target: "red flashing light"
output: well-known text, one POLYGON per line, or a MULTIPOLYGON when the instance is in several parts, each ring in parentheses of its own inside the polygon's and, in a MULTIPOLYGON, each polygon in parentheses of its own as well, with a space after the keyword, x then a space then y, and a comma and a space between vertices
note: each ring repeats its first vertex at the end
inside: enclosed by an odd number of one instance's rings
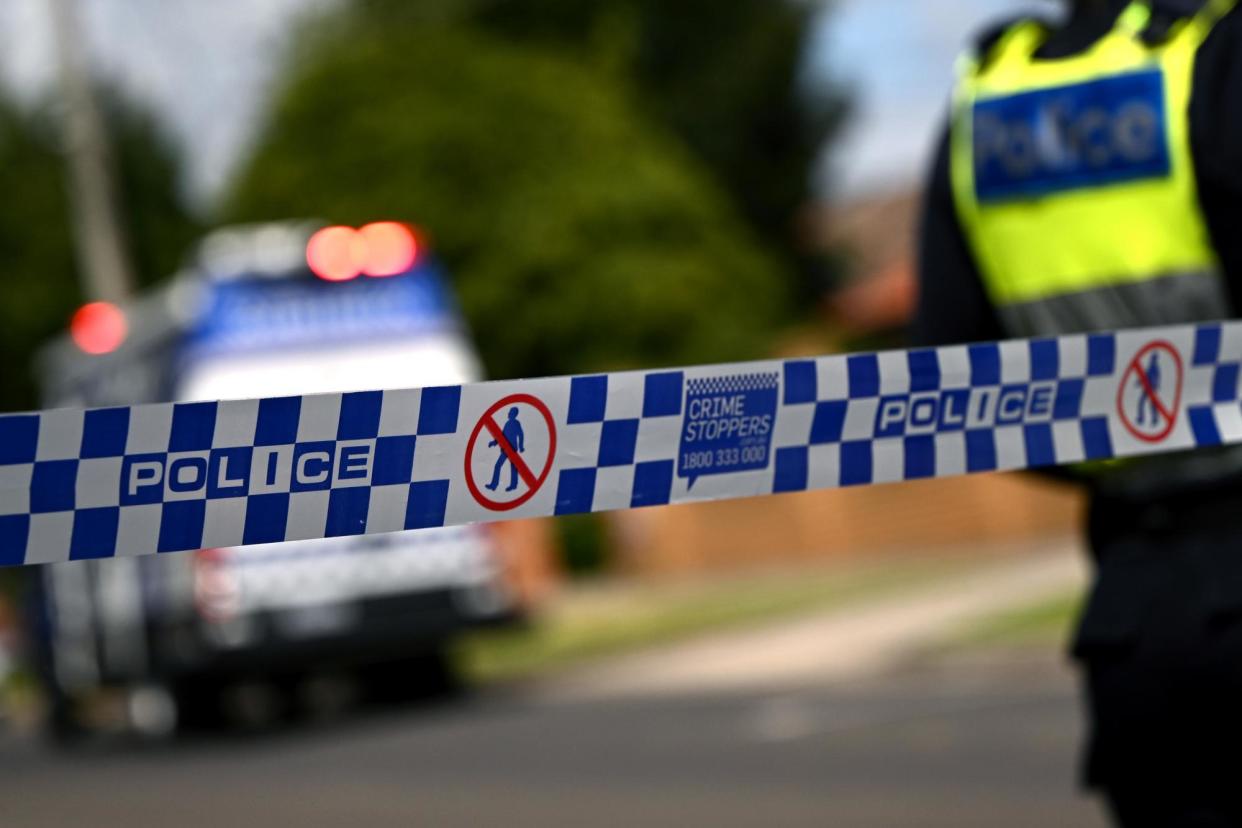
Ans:
POLYGON ((102 355, 116 350, 124 341, 128 333, 128 323, 122 310, 109 302, 93 302, 80 307, 71 318, 69 329, 72 340, 83 352, 94 355, 102 355))
POLYGON ((307 243, 307 262, 310 268, 319 278, 333 282, 349 281, 360 274, 366 259, 366 243, 355 229, 344 226, 330 226, 317 231, 307 243))
POLYGON ((419 246, 414 233, 405 225, 395 222, 374 222, 357 230, 344 226, 333 226, 321 229, 312 236, 307 245, 307 261, 310 268, 319 278, 334 282, 348 281, 362 274, 372 277, 387 277, 401 274, 413 267, 418 258, 419 246))
POLYGON ((418 253, 418 246, 415 236, 407 226, 396 222, 377 222, 363 226, 359 232, 366 244, 366 261, 362 271, 367 275, 374 277, 385 277, 397 275, 408 271, 415 263, 418 253))

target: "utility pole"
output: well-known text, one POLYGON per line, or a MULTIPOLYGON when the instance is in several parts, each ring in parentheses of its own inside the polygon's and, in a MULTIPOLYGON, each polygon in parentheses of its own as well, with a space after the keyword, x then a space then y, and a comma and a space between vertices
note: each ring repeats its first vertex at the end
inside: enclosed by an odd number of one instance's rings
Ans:
POLYGON ((107 135, 94 93, 86 49, 79 26, 75 0, 49 0, 63 104, 62 132, 69 166, 69 189, 75 245, 84 296, 88 299, 119 303, 131 295, 133 277, 117 207, 119 203, 111 172, 111 156, 107 135))

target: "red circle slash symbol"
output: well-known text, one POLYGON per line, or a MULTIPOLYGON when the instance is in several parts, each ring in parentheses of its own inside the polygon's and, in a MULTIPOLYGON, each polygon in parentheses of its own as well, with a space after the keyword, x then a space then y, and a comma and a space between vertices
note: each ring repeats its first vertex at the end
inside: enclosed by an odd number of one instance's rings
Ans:
POLYGON ((514 394, 499 400, 485 412, 471 433, 464 459, 465 478, 469 491, 479 504, 492 511, 510 511, 529 501, 538 491, 546 480, 551 470, 556 450, 556 426, 550 410, 540 399, 528 394, 514 394), (534 409, 546 423, 548 435, 547 456, 539 472, 535 473, 522 455, 521 446, 515 446, 503 427, 496 420, 495 414, 508 406, 516 410, 517 406, 527 406, 534 409), (491 442, 502 451, 495 467, 493 483, 482 487, 475 481, 473 465, 474 452, 484 429, 490 436, 491 442), (495 490, 502 466, 506 460, 527 489, 512 500, 498 500, 483 493, 482 489, 495 490))
POLYGON ((1117 395, 1117 409, 1123 424, 1131 435, 1144 442, 1157 443, 1166 439, 1175 427, 1180 406, 1183 384, 1183 362, 1177 349, 1166 340, 1149 342, 1134 356, 1122 378, 1117 395), (1161 376, 1161 365, 1172 369, 1173 376, 1161 376))

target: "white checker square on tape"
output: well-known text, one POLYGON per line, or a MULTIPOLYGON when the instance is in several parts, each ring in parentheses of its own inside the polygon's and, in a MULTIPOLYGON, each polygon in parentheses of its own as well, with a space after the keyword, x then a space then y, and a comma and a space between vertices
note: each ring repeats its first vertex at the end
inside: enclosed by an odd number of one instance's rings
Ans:
POLYGON ((1087 375, 1087 339, 1085 335, 1073 335, 1059 338, 1058 343, 1059 376, 1063 378, 1081 377, 1087 375))
POLYGON ((632 464, 627 466, 602 467, 597 470, 594 490, 593 511, 616 509, 626 509, 631 506, 635 468, 632 464))
POLYGON ((125 451, 129 455, 167 452, 169 447, 173 410, 173 405, 145 405, 131 408, 129 426, 125 451))
POLYGON ((997 466, 999 470, 1008 470, 1026 468, 1026 454, 1024 432, 1022 426, 1004 426, 993 429, 996 451, 997 466))
POLYGON ((404 529, 409 490, 409 484, 375 486, 371 489, 367 525, 368 533, 399 531, 404 529))
POLYGON ((557 452, 563 468, 594 466, 598 463, 603 424, 597 422, 569 425, 562 428, 559 435, 557 452))
POLYGON ((338 434, 341 403, 341 394, 322 394, 302 397, 297 434, 297 442, 307 442, 335 440, 338 434))
POLYGON ((1081 424, 1078 420, 1055 421, 1052 426, 1055 455, 1057 463, 1081 462, 1085 457, 1085 450, 1083 446, 1081 424))
POLYGON ((840 444, 821 444, 808 446, 808 488, 824 488, 837 486, 840 478, 840 444))
POLYGON ((957 431, 936 434, 934 439, 935 451, 935 476, 945 476, 962 474, 966 473, 966 442, 964 432, 957 431))
POLYGON ((608 385, 605 412, 605 419, 609 420, 641 418, 643 410, 645 390, 644 376, 639 374, 611 375, 608 385))
POLYGON ((941 384, 941 389, 958 389, 971 387, 971 365, 969 351, 966 346, 952 346, 943 348, 937 350, 941 384))
POLYGON ((875 398, 850 400, 847 407, 842 434, 842 441, 870 439, 874 433, 879 401, 875 398))
POLYGON ((33 475, 33 464, 16 464, 14 465, 0 465, 0 515, 24 514, 29 512, 30 506, 30 487, 33 475))
POLYGON ((905 480, 905 453, 904 440, 897 438, 884 438, 875 440, 872 445, 872 478, 874 483, 895 482, 905 480))
POLYGON ((330 492, 326 490, 304 492, 295 492, 290 495, 289 506, 285 537, 286 540, 297 540, 322 538, 326 532, 327 516, 330 492))
POLYGON ((85 412, 81 410, 57 409, 40 414, 36 453, 36 461, 75 459, 80 456, 85 412))
POLYGON ((116 549, 116 556, 125 557, 152 554, 157 551, 157 542, 162 518, 163 506, 159 503, 120 508, 116 549))
POLYGON ((421 396, 421 389, 410 389, 408 390, 384 390, 379 427, 379 436, 406 436, 416 434, 418 425, 421 396))
POLYGON ((74 518, 74 512, 31 514, 25 564, 49 563, 67 560, 71 541, 74 518))
POLYGON ((257 426, 259 400, 228 400, 218 403, 212 444, 212 448, 233 448, 250 446, 254 444, 257 426))
POLYGON ((1001 367, 1001 380, 1002 384, 1028 383, 1031 379, 1031 368, 1029 344, 1024 340, 1003 342, 999 344, 1001 367))
POLYGON ((819 358, 815 361, 817 386, 816 397, 817 401, 845 399, 848 397, 848 365, 845 357, 837 356, 819 358))
POLYGON ((202 543, 205 548, 218 548, 242 545, 247 505, 247 497, 233 497, 210 499, 206 502, 202 543))
POLYGON ((911 384, 910 378, 908 354, 904 351, 882 352, 877 355, 880 378, 880 395, 904 394, 909 392, 911 384))
POLYGON ((674 458, 678 450, 681 432, 681 420, 677 417, 646 418, 640 421, 635 448, 635 463, 674 458))
POLYGON ((84 459, 79 461, 75 487, 75 504, 77 508, 89 508, 119 506, 122 464, 123 460, 119 457, 84 459))

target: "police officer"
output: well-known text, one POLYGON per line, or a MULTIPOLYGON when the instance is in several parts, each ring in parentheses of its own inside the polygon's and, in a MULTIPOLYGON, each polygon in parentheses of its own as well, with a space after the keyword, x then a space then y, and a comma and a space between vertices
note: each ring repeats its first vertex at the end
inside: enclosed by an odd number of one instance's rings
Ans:
MULTIPOLYGON (((920 254, 921 297, 913 334, 924 344, 1052 335, 1234 317, 1242 304, 1242 16, 1233 0, 1078 0, 1059 24, 1021 18, 986 35, 960 65, 950 124, 938 151, 926 196, 920 254)), ((1084 668, 1091 723, 1085 770, 1088 784, 1104 791, 1119 822, 1125 825, 1242 825, 1242 453, 1231 449, 1084 467, 1076 471, 1092 491, 1087 529, 1097 574, 1074 639, 1073 652, 1084 668)))

